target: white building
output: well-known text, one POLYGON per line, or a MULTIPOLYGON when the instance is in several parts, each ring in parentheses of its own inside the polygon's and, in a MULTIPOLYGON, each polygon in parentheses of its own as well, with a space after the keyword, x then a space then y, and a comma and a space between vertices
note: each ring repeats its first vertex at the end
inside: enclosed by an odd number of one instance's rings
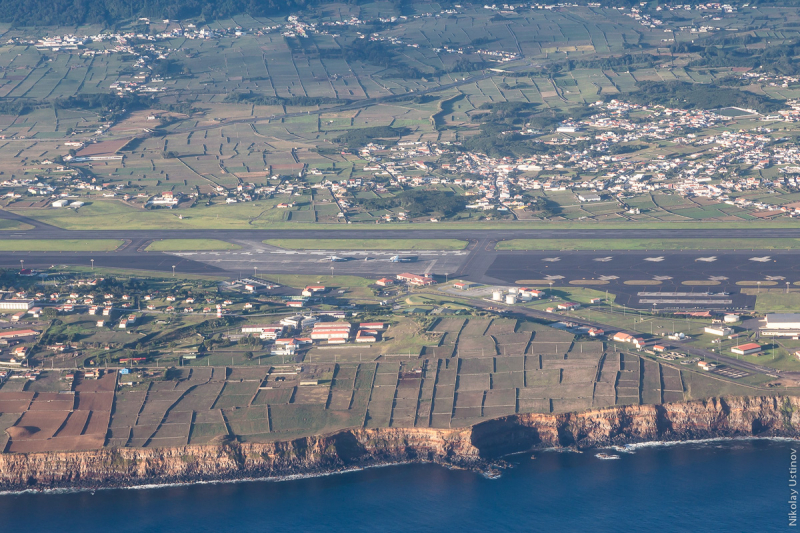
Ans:
POLYGON ((35 300, 23 299, 10 299, 8 300, 0 300, 0 311, 11 310, 23 310, 28 311, 33 305, 35 300))
POLYGON ((800 336, 800 314, 796 313, 774 313, 772 314, 767 314, 763 321, 765 324, 759 327, 761 335, 774 336, 796 337, 800 336))

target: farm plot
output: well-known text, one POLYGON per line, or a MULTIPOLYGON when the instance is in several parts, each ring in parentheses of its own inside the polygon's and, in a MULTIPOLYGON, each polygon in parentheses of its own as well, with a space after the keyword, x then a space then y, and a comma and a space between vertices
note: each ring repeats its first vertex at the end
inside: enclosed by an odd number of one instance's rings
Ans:
POLYGON ((246 436, 253 435, 263 435, 271 432, 269 413, 267 407, 263 406, 250 407, 228 410, 223 409, 223 415, 234 434, 246 436))
POLYGON ((531 338, 531 333, 527 332, 523 332, 519 333, 514 333, 496 334, 492 335, 495 341, 499 355, 506 356, 521 355, 525 353, 531 338))
POLYGON ((292 399, 294 392, 294 387, 285 387, 281 388, 275 388, 259 390, 251 405, 255 406, 259 405, 288 404, 292 399))
POLYGON ((483 417, 490 418, 512 415, 516 412, 516 400, 517 392, 515 388, 498 389, 486 391, 484 398, 483 411, 483 417))
POLYGON ((468 336, 462 333, 458 340, 457 355, 460 357, 493 357, 498 354, 495 341, 492 337, 484 336, 468 336))
MULTIPOLYGON (((173 408, 176 411, 205 411, 211 409, 223 389, 224 383, 220 382, 203 382, 187 392, 173 408)), ((197 369, 192 369, 193 373, 197 369)))
POLYGON ((462 392, 457 392, 455 396, 455 401, 453 414, 453 418, 469 419, 474 418, 478 418, 482 416, 482 410, 483 400, 485 393, 482 391, 462 392))
POLYGON ((490 388, 493 390, 498 390, 524 387, 525 377, 524 372, 520 371, 516 372, 494 373, 490 374, 490 388))
POLYGON ((255 396, 258 390, 260 383, 256 381, 248 382, 232 382, 228 381, 225 385, 221 393, 213 405, 213 409, 225 409, 229 408, 247 406, 255 396))
POLYGON ((661 365, 663 389, 662 393, 664 402, 678 402, 684 400, 684 388, 681 374, 679 370, 667 365, 661 365))
POLYGON ((484 335, 492 321, 484 319, 469 319, 467 323, 464 327, 461 333, 461 338, 465 338, 469 337, 472 338, 485 336, 484 335))
POLYGON ((661 377, 660 370, 660 365, 656 362, 643 359, 641 394, 642 403, 658 404, 662 402, 661 377))
POLYGON ((388 427, 390 423, 392 409, 396 390, 394 386, 386 386, 382 387, 373 387, 367 410, 366 422, 365 423, 366 427, 388 427))

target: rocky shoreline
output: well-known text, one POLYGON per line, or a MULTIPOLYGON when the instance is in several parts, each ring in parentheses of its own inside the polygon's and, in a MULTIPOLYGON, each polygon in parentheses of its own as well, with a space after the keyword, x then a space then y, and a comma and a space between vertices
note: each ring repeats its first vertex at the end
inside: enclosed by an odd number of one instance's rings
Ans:
POLYGON ((659 405, 622 406, 555 415, 545 414, 514 415, 484 422, 471 427, 452 429, 413 428, 351 429, 332 434, 265 443, 222 442, 218 444, 159 448, 106 448, 94 451, 17 454, 0 454, 0 491, 67 489, 88 489, 263 479, 280 479, 303 476, 316 476, 400 463, 423 462, 484 471, 502 455, 552 448, 570 448, 579 449, 657 441, 682 441, 726 437, 777 437, 800 438, 800 398, 787 396, 721 398, 659 405))

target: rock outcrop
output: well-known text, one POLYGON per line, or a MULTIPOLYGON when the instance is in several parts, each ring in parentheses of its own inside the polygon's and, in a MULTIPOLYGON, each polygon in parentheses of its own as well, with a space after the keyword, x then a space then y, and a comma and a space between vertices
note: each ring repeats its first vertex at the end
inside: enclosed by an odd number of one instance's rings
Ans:
POLYGON ((721 398, 672 404, 623 406, 556 415, 540 414, 515 415, 485 422, 472 427, 455 429, 399 428, 345 430, 331 435, 305 437, 287 441, 263 443, 240 443, 233 441, 218 444, 164 448, 108 448, 87 452, 0 454, 0 487, 6 490, 37 488, 114 486, 317 474, 386 463, 421 461, 464 467, 479 467, 502 454, 552 447, 590 447, 648 441, 675 441, 717 437, 760 436, 800 437, 800 398, 778 396, 721 398))

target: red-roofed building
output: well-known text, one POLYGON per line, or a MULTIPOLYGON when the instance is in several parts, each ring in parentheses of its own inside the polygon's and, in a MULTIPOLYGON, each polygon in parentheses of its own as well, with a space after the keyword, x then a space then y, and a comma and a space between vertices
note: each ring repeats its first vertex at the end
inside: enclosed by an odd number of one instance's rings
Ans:
POLYGON ((435 279, 426 276, 407 273, 397 274, 397 279, 405 282, 410 285, 419 286, 427 286, 435 284, 435 279))
POLYGON ((760 344, 754 343, 748 343, 737 346, 731 348, 731 352, 740 355, 750 355, 759 353, 763 350, 760 344))
POLYGON ((34 336, 39 334, 39 332, 34 330, 28 329, 18 330, 0 332, 0 339, 10 339, 23 337, 34 336))
POLYGON ((616 332, 612 338, 613 341, 622 342, 630 342, 634 339, 633 338, 632 336, 622 332, 616 332))
POLYGON ((380 330, 382 330, 387 327, 386 323, 380 322, 376 322, 374 323, 360 323, 359 325, 359 329, 380 330))

